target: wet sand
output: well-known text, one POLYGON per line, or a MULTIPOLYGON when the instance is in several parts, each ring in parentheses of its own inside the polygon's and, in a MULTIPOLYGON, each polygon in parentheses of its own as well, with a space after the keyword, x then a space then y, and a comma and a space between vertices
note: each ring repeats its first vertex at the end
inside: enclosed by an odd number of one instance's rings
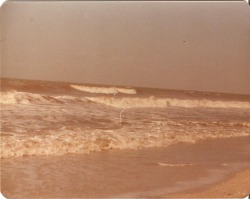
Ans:
POLYGON ((209 197, 214 198, 235 197, 244 198, 250 190, 248 184, 249 180, 250 158, 250 136, 244 137, 224 138, 203 140, 193 144, 181 143, 164 148, 154 148, 135 150, 112 150, 79 155, 75 154, 60 156, 30 156, 6 159, 2 159, 2 184, 1 186, 3 195, 8 198, 85 198, 90 197, 94 198, 151 197, 157 198, 158 197, 209 197))
POLYGON ((243 198, 247 197, 250 193, 250 169, 248 169, 240 172, 234 173, 227 178, 229 179, 224 179, 220 182, 219 182, 215 185, 214 185, 209 188, 203 188, 203 191, 199 191, 193 190, 187 192, 174 194, 173 195, 169 195, 166 197, 179 198, 205 198, 203 197, 210 198, 243 198))

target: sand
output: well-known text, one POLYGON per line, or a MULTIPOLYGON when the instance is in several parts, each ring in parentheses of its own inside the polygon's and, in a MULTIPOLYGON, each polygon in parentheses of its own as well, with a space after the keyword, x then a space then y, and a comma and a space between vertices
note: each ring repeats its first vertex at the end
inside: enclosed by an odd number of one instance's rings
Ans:
POLYGON ((167 195, 166 197, 181 198, 243 198, 247 197, 250 193, 250 169, 248 169, 233 174, 227 178, 226 178, 219 182, 208 187, 203 189, 202 191, 192 190, 185 193, 179 193, 171 195, 167 195))

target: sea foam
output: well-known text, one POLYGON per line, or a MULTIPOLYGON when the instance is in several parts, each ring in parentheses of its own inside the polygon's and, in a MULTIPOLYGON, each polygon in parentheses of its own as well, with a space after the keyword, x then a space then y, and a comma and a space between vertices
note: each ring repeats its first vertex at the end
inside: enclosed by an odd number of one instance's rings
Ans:
POLYGON ((245 108, 249 109, 250 107, 250 102, 232 101, 215 101, 203 99, 200 100, 196 99, 191 99, 193 100, 187 99, 165 98, 157 98, 153 97, 145 98, 141 98, 133 97, 135 98, 127 97, 120 98, 108 97, 86 97, 86 99, 88 99, 94 102, 102 103, 103 104, 114 107, 119 108, 140 107, 160 107, 158 108, 171 106, 174 107, 183 107, 190 108, 197 107, 218 108, 245 108))
POLYGON ((73 153, 88 153, 93 151, 97 151, 117 149, 139 149, 151 147, 163 147, 178 143, 193 143, 199 140, 213 138, 227 137, 250 136, 250 101, 245 98, 236 97, 232 98, 211 97, 197 94, 196 97, 183 94, 181 98, 176 98, 181 95, 173 95, 170 99, 168 91, 159 91, 150 93, 143 89, 141 93, 133 89, 110 87, 106 88, 102 87, 89 87, 73 85, 77 89, 86 92, 103 94, 97 96, 90 94, 78 92, 72 92, 70 85, 62 87, 51 83, 51 87, 46 87, 47 90, 34 89, 32 86, 28 87, 24 82, 23 88, 4 88, 0 98, 1 110, 1 149, 0 153, 3 158, 8 158, 29 155, 61 155, 73 153), (237 101, 232 99, 243 99, 243 101, 237 101), (106 95, 124 93, 121 95, 106 95), (124 94, 137 94, 135 95, 122 95, 124 94), (36 94, 31 92, 35 90, 36 94))
POLYGON ((203 124, 195 124, 195 127, 197 128, 187 129, 184 131, 180 129, 184 124, 184 130, 188 126, 192 127, 194 124, 187 124, 173 122, 172 124, 166 122, 159 130, 159 125, 155 125, 147 128, 147 131, 132 131, 122 127, 122 128, 114 130, 86 129, 71 127, 63 127, 55 131, 53 130, 47 130, 41 133, 22 135, 4 133, 1 137, 2 138, 1 146, 3 150, 1 150, 1 157, 4 158, 16 157, 28 155, 34 155, 38 156, 45 155, 63 155, 73 153, 78 154, 89 153, 94 151, 98 152, 99 151, 117 149, 138 149, 154 147, 165 147, 173 144, 182 143, 195 143, 196 141, 211 138, 224 138, 229 137, 250 136, 249 122, 242 126, 242 123, 239 131, 232 128, 236 127, 239 128, 237 123, 226 124, 211 124, 207 123, 205 129, 203 124), (232 130, 222 130, 228 127, 229 124, 232 130))
POLYGON ((13 104, 44 104, 55 103, 74 102, 83 102, 88 101, 88 99, 71 96, 64 95, 60 96, 55 96, 38 94, 27 92, 11 91, 7 91, 9 92, 1 92, 0 100, 0 104, 10 105, 13 104))
POLYGON ((47 103, 51 102, 51 99, 48 99, 51 97, 46 97, 39 94, 28 93, 26 92, 8 91, 10 92, 1 92, 0 103, 1 104, 22 104, 39 103, 47 103))

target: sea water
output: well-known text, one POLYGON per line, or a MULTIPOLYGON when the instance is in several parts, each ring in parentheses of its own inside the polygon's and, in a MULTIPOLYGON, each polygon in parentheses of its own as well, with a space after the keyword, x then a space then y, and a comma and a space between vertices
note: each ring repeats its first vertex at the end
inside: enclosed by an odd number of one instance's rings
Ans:
POLYGON ((56 156, 70 154, 81 154, 99 151, 116 149, 120 150, 127 149, 138 149, 154 147, 164 147, 179 143, 193 143, 203 139, 246 136, 250 136, 250 96, 246 96, 213 93, 151 89, 109 86, 90 85, 67 83, 30 81, 9 79, 4 79, 0 81, 2 87, 0 100, 1 106, 1 158, 8 158, 32 155, 38 156, 45 155, 56 156))

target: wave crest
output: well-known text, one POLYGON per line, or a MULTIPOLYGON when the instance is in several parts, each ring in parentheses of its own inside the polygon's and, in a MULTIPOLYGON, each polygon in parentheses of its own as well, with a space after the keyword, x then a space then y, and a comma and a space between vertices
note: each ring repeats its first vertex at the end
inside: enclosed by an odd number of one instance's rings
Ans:
POLYGON ((73 88, 81 91, 92 93, 107 94, 116 94, 120 93, 127 94, 135 94, 137 93, 135 89, 130 88, 126 88, 110 87, 95 87, 85 86, 73 85, 69 85, 73 88))
POLYGON ((94 102, 101 103, 110 106, 118 108, 140 107, 161 107, 159 108, 172 106, 177 107, 184 107, 188 108, 197 107, 218 108, 250 108, 250 102, 232 101, 214 101, 203 99, 199 100, 195 99, 190 100, 188 99, 164 98, 156 98, 153 96, 149 97, 151 98, 133 98, 125 97, 121 98, 107 97, 85 97, 85 98, 94 102))
POLYGON ((39 94, 28 93, 26 92, 8 91, 10 92, 1 92, 0 103, 1 104, 22 104, 39 103, 48 103, 52 101, 57 101, 51 97, 47 96, 43 96, 39 94))
MULTIPOLYGON (((148 132, 132 131, 125 128, 110 130, 84 129, 73 127, 63 127, 55 131, 51 130, 25 136, 9 133, 5 133, 1 135, 1 146, 3 150, 1 150, 1 157, 4 158, 16 157, 28 155, 34 155, 38 156, 45 155, 63 155, 71 153, 79 154, 88 153, 95 151, 118 149, 137 149, 153 147, 164 147, 178 143, 194 143, 199 140, 211 138, 221 138, 239 136, 250 136, 249 123, 242 126, 240 131, 236 129, 230 128, 230 130, 224 130, 228 124, 216 124, 222 127, 221 128, 213 129, 199 129, 204 125, 198 123, 197 130, 188 130, 185 132, 180 129, 178 133, 176 127, 184 124, 174 122, 170 123, 160 124, 166 126, 159 132, 159 125, 155 125, 148 132)), ((238 126, 238 123, 233 123, 229 126, 238 126)))
POLYGON ((88 101, 88 99, 75 97, 71 96, 53 96, 37 94, 25 92, 11 91, 7 91, 9 92, 1 92, 0 100, 0 104, 10 105, 13 104, 43 104, 56 103, 75 102, 84 102, 88 101))

